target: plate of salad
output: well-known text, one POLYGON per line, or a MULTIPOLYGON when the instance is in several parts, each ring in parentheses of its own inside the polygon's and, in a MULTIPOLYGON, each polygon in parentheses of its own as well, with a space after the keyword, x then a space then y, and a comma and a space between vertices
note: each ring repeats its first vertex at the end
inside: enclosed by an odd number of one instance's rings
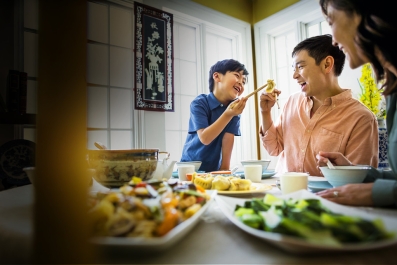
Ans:
POLYGON ((395 218, 385 213, 375 213, 362 208, 343 206, 326 200, 306 190, 300 191, 278 197, 268 193, 262 198, 245 199, 221 196, 215 198, 219 207, 231 222, 244 231, 254 236, 264 240, 288 252, 295 253, 329 252, 359 251, 376 249, 397 244, 397 223, 395 218))

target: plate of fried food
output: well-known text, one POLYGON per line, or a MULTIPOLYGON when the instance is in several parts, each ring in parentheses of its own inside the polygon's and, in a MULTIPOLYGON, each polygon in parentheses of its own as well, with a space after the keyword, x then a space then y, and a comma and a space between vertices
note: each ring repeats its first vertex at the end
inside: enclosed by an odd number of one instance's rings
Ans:
POLYGON ((170 247, 183 238, 197 223, 213 201, 216 194, 215 190, 207 191, 202 188, 191 183, 185 184, 172 181, 138 181, 124 185, 117 189, 90 194, 89 201, 89 217, 92 235, 91 242, 99 246, 156 251, 163 250, 170 247))
POLYGON ((214 175, 210 173, 206 174, 197 174, 193 173, 191 182, 196 185, 200 186, 207 190, 216 190, 217 194, 224 195, 244 195, 249 194, 262 193, 272 189, 270 185, 262 183, 254 183, 248 179, 242 179, 238 177, 231 175, 214 175))

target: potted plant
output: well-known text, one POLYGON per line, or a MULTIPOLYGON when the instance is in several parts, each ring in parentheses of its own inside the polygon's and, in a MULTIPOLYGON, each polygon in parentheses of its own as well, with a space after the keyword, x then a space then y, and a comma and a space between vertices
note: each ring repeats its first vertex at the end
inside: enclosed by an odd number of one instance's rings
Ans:
POLYGON ((386 106, 384 97, 382 94, 383 90, 378 88, 376 83, 374 77, 373 71, 370 64, 368 63, 362 66, 362 74, 359 80, 359 84, 361 89, 361 93, 359 97, 359 101, 361 102, 372 111, 377 118, 378 122, 379 136, 379 161, 378 168, 388 168, 389 166, 387 155, 388 137, 385 122, 386 110, 386 106))
POLYGON ((368 63, 362 66, 362 74, 359 80, 359 84, 361 89, 361 93, 359 96, 359 101, 363 103, 367 107, 371 110, 378 119, 378 122, 383 123, 386 113, 385 102, 384 97, 382 94, 383 90, 379 89, 375 81, 373 71, 371 65, 368 63))

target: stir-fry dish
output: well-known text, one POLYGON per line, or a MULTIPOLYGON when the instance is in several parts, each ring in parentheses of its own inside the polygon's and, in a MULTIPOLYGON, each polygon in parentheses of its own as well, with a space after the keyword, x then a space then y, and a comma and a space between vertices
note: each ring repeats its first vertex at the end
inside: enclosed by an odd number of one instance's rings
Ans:
POLYGON ((89 216, 91 224, 93 236, 134 237, 160 237, 165 235, 177 225, 194 215, 211 198, 204 189, 193 184, 180 184, 176 182, 159 181, 147 182, 142 182, 139 178, 134 178, 129 185, 125 185, 116 190, 112 190, 106 193, 98 193, 90 197, 89 206, 89 216))
POLYGON ((270 232, 299 237, 311 242, 326 245, 337 246, 348 243, 357 243, 372 242, 394 237, 395 235, 385 230, 382 219, 371 220, 367 220, 360 217, 350 216, 334 213, 322 205, 321 201, 317 199, 285 199, 278 198, 271 194, 267 194, 263 199, 257 198, 245 202, 244 206, 237 205, 235 209, 234 214, 239 220, 250 227, 270 232))

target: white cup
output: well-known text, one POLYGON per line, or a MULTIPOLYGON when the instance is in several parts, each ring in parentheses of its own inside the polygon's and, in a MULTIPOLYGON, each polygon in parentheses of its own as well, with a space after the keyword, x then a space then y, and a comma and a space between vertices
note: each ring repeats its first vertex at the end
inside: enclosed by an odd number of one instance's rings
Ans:
POLYGON ((307 189, 308 181, 308 175, 307 173, 299 172, 285 172, 287 173, 283 173, 280 177, 280 185, 283 196, 285 194, 291 193, 302 189, 307 189))
POLYGON ((190 173, 194 173, 195 171, 195 166, 190 164, 185 164, 181 165, 178 165, 178 176, 180 181, 186 181, 188 180, 186 174, 190 173))
POLYGON ((244 173, 245 179, 249 179, 253 182, 261 182, 262 172, 262 165, 245 165, 244 168, 244 173))

